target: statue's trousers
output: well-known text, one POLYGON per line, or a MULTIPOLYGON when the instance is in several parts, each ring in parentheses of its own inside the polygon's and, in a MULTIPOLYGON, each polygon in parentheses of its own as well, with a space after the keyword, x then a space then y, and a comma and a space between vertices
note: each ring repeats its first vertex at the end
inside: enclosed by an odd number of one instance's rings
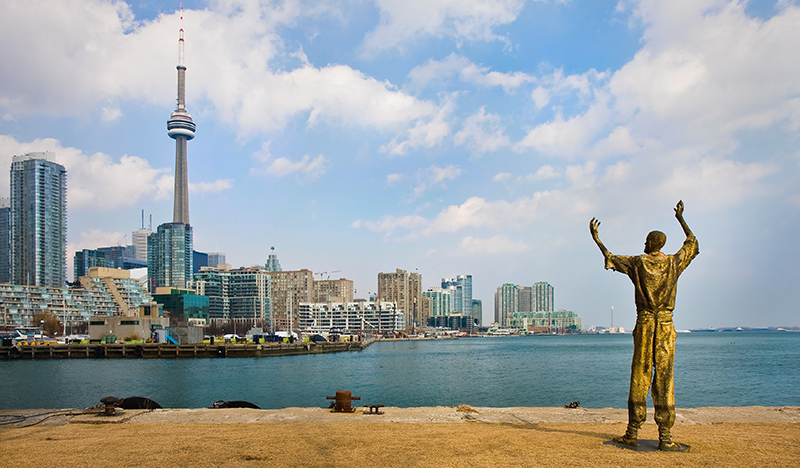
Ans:
POLYGON ((655 410, 655 418, 660 430, 668 434, 675 421, 675 409, 673 371, 676 334, 672 318, 672 311, 638 311, 636 326, 633 331, 634 351, 631 368, 630 386, 628 403, 629 423, 633 428, 639 429, 646 419, 646 398, 652 382, 652 397, 655 410))

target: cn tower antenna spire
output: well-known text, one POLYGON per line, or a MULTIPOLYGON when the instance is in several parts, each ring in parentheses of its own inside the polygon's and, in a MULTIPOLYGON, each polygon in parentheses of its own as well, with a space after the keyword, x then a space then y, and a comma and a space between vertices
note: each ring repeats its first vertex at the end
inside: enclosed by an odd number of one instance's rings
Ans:
POLYGON ((184 40, 183 17, 183 6, 181 2, 179 38, 178 44, 179 52, 177 68, 178 74, 177 106, 167 123, 168 135, 176 141, 175 177, 174 192, 174 206, 173 223, 189 224, 188 183, 187 156, 187 141, 193 139, 195 135, 196 126, 187 111, 185 103, 185 79, 186 67, 184 63, 184 40))
POLYGON ((180 7, 180 20, 179 43, 179 56, 178 65, 184 65, 184 40, 183 17, 183 6, 181 2, 180 7))

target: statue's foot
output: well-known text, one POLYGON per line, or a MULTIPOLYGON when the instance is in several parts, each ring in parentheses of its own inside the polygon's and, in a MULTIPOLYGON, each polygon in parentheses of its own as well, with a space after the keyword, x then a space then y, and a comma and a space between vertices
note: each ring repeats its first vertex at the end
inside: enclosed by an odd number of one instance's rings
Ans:
POLYGON ((682 448, 680 444, 670 441, 663 441, 663 440, 659 442, 659 450, 661 451, 674 452, 681 451, 682 448))
POLYGON ((625 435, 621 436, 615 437, 611 440, 616 443, 631 446, 638 446, 637 438, 632 438, 628 437, 625 435))

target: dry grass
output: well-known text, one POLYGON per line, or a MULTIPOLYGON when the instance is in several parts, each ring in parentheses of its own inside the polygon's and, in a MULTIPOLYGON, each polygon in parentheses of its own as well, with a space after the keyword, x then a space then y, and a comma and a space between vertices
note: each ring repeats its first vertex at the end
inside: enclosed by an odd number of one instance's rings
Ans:
MULTIPOLYGON (((0 465, 7 467, 28 467, 33 453, 45 453, 55 467, 115 466, 206 466, 403 467, 586 466, 636 466, 659 467, 685 466, 742 467, 779 467, 800 466, 800 424, 769 423, 755 424, 734 423, 701 425, 682 425, 674 429, 675 440, 691 445, 689 453, 641 453, 602 444, 624 430, 624 424, 491 424, 477 423, 394 424, 299 423, 289 424, 125 424, 42 426, 22 428, 0 427, 0 465)), ((640 435, 644 440, 657 438, 655 424, 646 424, 640 435)))

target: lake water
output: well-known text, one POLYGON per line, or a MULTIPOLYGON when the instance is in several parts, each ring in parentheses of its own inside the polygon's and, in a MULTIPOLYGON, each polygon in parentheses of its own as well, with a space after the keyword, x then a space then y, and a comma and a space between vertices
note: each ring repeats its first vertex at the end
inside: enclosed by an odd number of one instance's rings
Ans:
MULTIPOLYGON (((540 406, 561 406, 578 399, 584 408, 626 407, 633 339, 627 334, 485 338, 431 341, 379 342, 361 352, 283 357, 226 359, 145 359, 17 360, 0 362, 0 409, 46 408, 81 408, 96 405, 107 394, 119 397, 140 396, 151 398, 165 407, 184 408, 208 407, 216 400, 248 400, 263 408, 304 407, 328 407, 325 397, 340 389, 350 390, 365 403, 400 407, 469 405, 491 407, 540 406)), ((677 407, 726 406, 800 406, 800 333, 735 332, 679 334, 676 346, 675 381, 677 407)))

